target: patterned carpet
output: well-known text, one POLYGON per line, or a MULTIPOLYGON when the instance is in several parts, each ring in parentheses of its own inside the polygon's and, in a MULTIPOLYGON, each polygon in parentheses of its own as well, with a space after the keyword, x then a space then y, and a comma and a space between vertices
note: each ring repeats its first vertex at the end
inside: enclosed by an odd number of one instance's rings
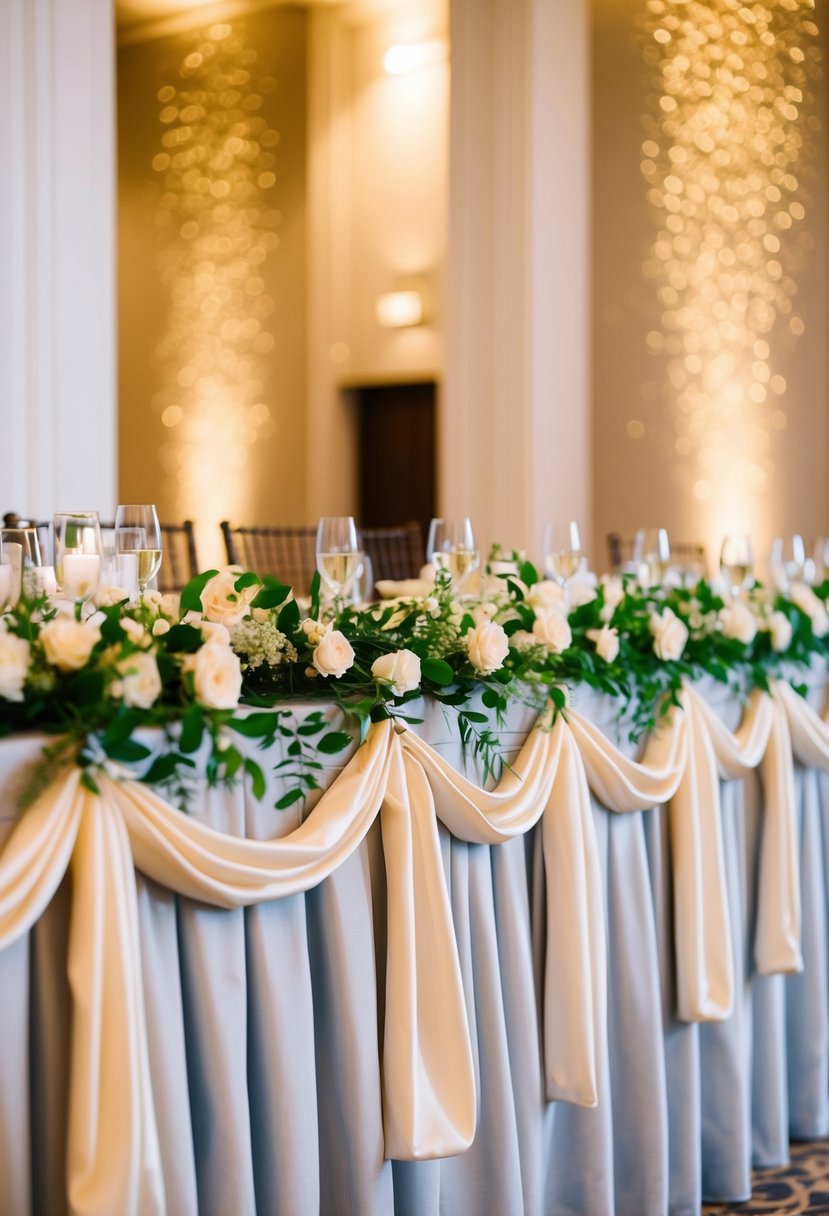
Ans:
POLYGON ((753 1177, 753 1191, 751 1199, 745 1203, 728 1205, 718 1204, 704 1205, 703 1212, 713 1216, 726 1216, 730 1213, 748 1216, 787 1216, 792 1213, 829 1214, 829 1140, 791 1145, 791 1162, 789 1166, 777 1169, 755 1171, 753 1177))

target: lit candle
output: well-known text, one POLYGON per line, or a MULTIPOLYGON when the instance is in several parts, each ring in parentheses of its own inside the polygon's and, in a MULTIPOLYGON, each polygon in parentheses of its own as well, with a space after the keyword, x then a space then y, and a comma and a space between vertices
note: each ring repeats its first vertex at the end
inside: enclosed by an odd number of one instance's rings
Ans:
POLYGON ((63 556, 63 592, 66 597, 77 601, 86 599, 95 591, 98 585, 100 574, 100 555, 93 553, 70 553, 63 556))
POLYGON ((48 565, 33 567, 31 571, 32 584, 35 594, 45 595, 50 598, 55 598, 57 589, 55 572, 53 566, 48 565))

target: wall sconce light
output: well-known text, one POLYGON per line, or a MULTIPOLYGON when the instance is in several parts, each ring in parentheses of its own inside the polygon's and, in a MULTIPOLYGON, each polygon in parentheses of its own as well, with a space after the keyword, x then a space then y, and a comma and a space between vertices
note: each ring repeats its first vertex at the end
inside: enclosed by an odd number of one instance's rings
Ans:
POLYGON ((424 322, 424 312, 423 297, 418 290, 401 290, 380 295, 376 302, 376 317, 379 324, 386 328, 399 328, 417 326, 424 322))
POLYGON ((400 75, 440 63, 446 56, 446 43, 439 38, 425 41, 406 44, 396 44, 388 48, 384 57, 384 70, 391 75, 400 75))

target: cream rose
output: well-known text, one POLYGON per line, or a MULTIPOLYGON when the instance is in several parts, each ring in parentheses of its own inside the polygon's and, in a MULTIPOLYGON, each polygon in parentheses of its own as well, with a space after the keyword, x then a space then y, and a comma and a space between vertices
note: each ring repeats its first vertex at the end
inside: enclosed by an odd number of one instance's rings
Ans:
POLYGON ((544 612, 556 610, 563 610, 565 605, 565 598, 564 589, 557 583, 551 580, 542 580, 532 586, 525 597, 526 601, 535 613, 539 614, 544 612))
POLYGON ((147 709, 153 705, 162 691, 162 684, 155 656, 142 650, 118 662, 117 668, 120 674, 120 695, 128 707, 147 709))
POLYGON ((151 639, 146 629, 141 624, 129 617, 123 616, 120 621, 121 626, 129 639, 133 644, 142 648, 148 648, 151 644, 151 639))
POLYGON ((470 662, 480 674, 487 675, 501 668, 509 650, 509 642, 503 627, 495 622, 490 621, 475 626, 466 634, 466 643, 470 662))
POLYGON ((153 637, 159 637, 169 632, 171 627, 169 622, 163 617, 158 617, 153 623, 151 632, 153 637))
POLYGON ((567 586, 567 600, 570 610, 575 609, 591 602, 597 598, 596 576, 586 573, 573 579, 567 586))
POLYGON ((41 626, 40 637, 46 658, 50 664, 65 672, 79 670, 88 662, 93 649, 100 639, 101 635, 99 627, 89 622, 80 622, 69 616, 59 616, 41 626))
POLYGON ((6 700, 19 702, 23 700, 23 689, 29 668, 30 646, 29 642, 4 629, 0 629, 0 697, 6 700))
POLYGON ((594 643, 598 656, 608 663, 613 662, 618 657, 620 646, 618 630, 606 624, 600 629, 587 630, 587 637, 594 643))
POLYGON ((772 649, 778 653, 786 651, 791 643, 793 631, 791 623, 785 613, 781 611, 774 611, 769 619, 768 624, 772 649))
POLYGON ((602 621, 606 623, 611 619, 616 608, 621 602, 625 594, 623 580, 616 575, 607 577, 602 583, 603 597, 603 604, 600 614, 602 621))
POLYGON ((473 620, 476 625, 484 624, 493 619, 498 611, 497 605, 490 602, 486 602, 475 606, 471 613, 473 620))
POLYGON ((98 608, 111 607, 129 600, 130 596, 129 591, 121 587, 113 585, 105 584, 98 587, 93 596, 93 601, 98 608))
POLYGON ((754 640, 757 630, 757 623, 755 617, 748 604, 743 600, 738 599, 722 608, 718 614, 718 618, 723 635, 747 645, 754 640))
POLYGON ((560 654, 572 644, 572 632, 566 616, 563 611, 547 611, 536 616, 532 630, 533 635, 553 653, 560 654))
POLYGON ((354 650, 344 635, 339 630, 332 630, 323 636, 315 648, 312 655, 312 663, 317 672, 324 676, 332 676, 338 679, 353 665, 355 657, 354 650))
POLYGON ((236 707, 241 692, 242 678, 240 660, 231 648, 215 640, 209 640, 197 651, 185 659, 184 670, 192 672, 196 701, 209 708, 222 709, 232 709, 236 707))
POLYGON ((239 623, 245 616, 249 615, 251 601, 255 598, 261 588, 258 583, 237 591, 234 586, 239 577, 239 572, 228 568, 220 572, 207 582, 201 593, 200 599, 204 615, 208 620, 231 626, 239 623))
POLYGON ((205 642, 210 641, 216 641, 217 643, 229 646, 231 642, 231 636, 227 627, 223 624, 209 620, 203 620, 198 623, 198 627, 205 642))
POLYGON ((829 630, 829 616, 823 603, 811 588, 801 583, 794 583, 791 588, 789 594, 790 599, 810 618, 813 633, 817 637, 824 637, 829 630))
POLYGON ((665 608, 661 614, 654 614, 651 618, 649 625, 650 631, 654 639, 653 649, 658 658, 663 661, 677 661, 681 656, 689 635, 686 625, 670 608, 665 608))
POLYGON ((395 652, 383 655, 374 661, 371 668, 372 675, 380 682, 388 685, 395 696, 401 696, 420 687, 421 666, 419 657, 406 648, 395 652))

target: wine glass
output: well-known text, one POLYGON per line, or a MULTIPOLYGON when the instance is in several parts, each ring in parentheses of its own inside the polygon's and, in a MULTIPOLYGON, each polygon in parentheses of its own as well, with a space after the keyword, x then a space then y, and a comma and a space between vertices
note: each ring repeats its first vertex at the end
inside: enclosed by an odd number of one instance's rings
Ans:
POLYGON ((366 551, 359 551, 357 555, 357 564, 352 595, 352 602, 356 605, 371 603, 374 599, 374 577, 372 559, 366 551))
POLYGON ((101 575, 103 552, 98 512, 60 512, 54 518, 55 570, 58 583, 64 596, 75 601, 76 613, 80 616, 80 608, 84 601, 97 590, 101 575))
POLYGON ((459 590, 478 567, 480 558, 476 545, 471 520, 468 516, 455 520, 436 518, 432 519, 429 530, 426 551, 427 561, 431 562, 436 571, 444 570, 449 573, 455 586, 459 590))
POLYGON ((640 583, 646 587, 663 584, 670 561, 670 544, 666 528, 639 528, 635 536, 632 556, 640 583))
POLYGON ((360 554, 354 517, 322 517, 318 525, 316 543, 316 564, 322 580, 333 599, 335 613, 341 610, 343 599, 349 597, 360 562, 360 554))
POLYGON ((769 566, 773 582, 779 591, 786 592, 794 582, 803 581, 806 565, 805 547, 802 536, 795 534, 785 537, 775 537, 772 543, 769 566))
POLYGON ((735 598, 750 585, 753 569, 753 553, 750 537, 744 534, 726 535, 722 543, 720 555, 720 571, 729 587, 732 597, 735 598))
POLYGON ((574 521, 548 523, 544 533, 544 561, 546 574, 564 588, 568 580, 576 574, 582 563, 584 556, 582 551, 578 524, 574 521))
POLYGON ((127 504, 117 506, 115 521, 115 548, 116 558, 121 569, 121 579, 131 586, 136 582, 141 596, 160 568, 162 557, 161 531, 155 506, 151 504, 127 504))
POLYGON ((38 527, 18 522, 16 526, 5 527, 0 530, 0 541, 8 571, 8 585, 6 592, 10 604, 14 605, 23 593, 34 595, 42 592, 54 594, 54 575, 52 569, 47 563, 47 556, 38 527))
POLYGON ((815 583, 818 585, 822 584, 829 576, 829 537, 823 536, 816 539, 813 551, 813 574, 815 583))

